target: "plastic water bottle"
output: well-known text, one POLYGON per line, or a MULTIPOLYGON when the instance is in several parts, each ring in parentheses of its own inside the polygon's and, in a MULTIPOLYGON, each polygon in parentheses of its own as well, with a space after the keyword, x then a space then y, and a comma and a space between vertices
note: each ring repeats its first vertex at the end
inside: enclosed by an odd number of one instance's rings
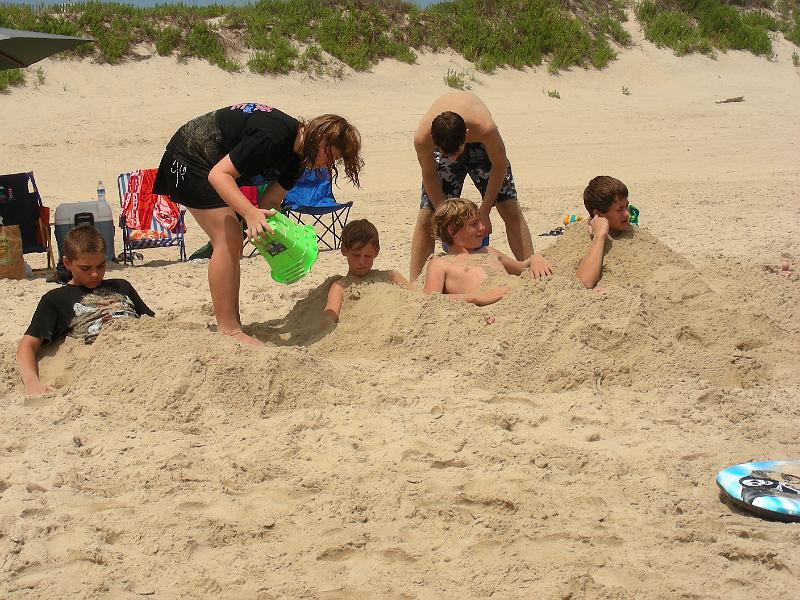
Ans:
POLYGON ((105 188, 103 183, 100 179, 97 184, 97 197, 98 201, 106 202, 105 188))

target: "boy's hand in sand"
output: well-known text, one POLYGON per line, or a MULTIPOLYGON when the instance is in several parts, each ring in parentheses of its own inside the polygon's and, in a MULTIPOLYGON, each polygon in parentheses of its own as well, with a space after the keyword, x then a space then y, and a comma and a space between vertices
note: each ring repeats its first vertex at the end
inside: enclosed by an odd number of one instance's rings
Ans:
POLYGON ((251 240, 256 238, 263 232, 265 232, 272 235, 273 231, 269 226, 267 222, 267 218, 275 214, 276 210, 258 208, 254 207, 249 211, 243 215, 246 221, 248 230, 248 236, 251 240))
POLYGON ((535 279, 537 279, 549 276, 553 274, 552 268, 548 261, 538 254, 531 256, 529 268, 532 275, 535 279))
POLYGON ((338 323, 338 314, 332 310, 326 308, 323 312, 321 316, 320 323, 322 329, 325 330, 335 327, 338 323))
POLYGON ((495 303, 501 299, 513 289, 508 286, 501 286, 477 295, 472 299, 472 303, 478 306, 486 306, 495 303))
POLYGON ((589 221, 590 234, 593 238, 597 236, 604 238, 608 235, 609 231, 609 224, 608 220, 604 217, 599 216, 595 216, 589 221))

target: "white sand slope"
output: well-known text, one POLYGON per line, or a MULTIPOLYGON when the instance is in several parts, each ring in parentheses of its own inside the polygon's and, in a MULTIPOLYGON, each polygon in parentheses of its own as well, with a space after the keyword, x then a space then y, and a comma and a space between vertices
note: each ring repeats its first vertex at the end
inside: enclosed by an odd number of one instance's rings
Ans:
MULTIPOLYGON (((501 128, 535 243, 556 266, 557 275, 546 281, 513 280, 514 291, 497 304, 482 309, 373 282, 349 289, 338 328, 322 333, 315 323, 331 278, 347 266, 338 252, 323 253, 310 276, 290 287, 273 283, 262 258, 243 259, 242 303, 246 330, 267 342, 265 349, 248 349, 215 335, 204 263, 176 263, 177 249, 151 250, 135 268, 112 267, 107 276, 129 278, 158 317, 110 325, 91 347, 70 339, 41 359, 42 376, 61 390, 53 396, 26 400, 14 367, 14 348, 47 284, 42 275, 30 281, 0 281, 0 546, 0 598, 407 598, 793 598, 800 569, 798 526, 767 522, 721 504, 714 481, 717 470, 746 460, 800 458, 800 283, 773 273, 782 258, 800 261, 800 72, 791 62, 792 45, 779 39, 774 63, 745 54, 677 58, 642 41, 603 72, 578 70, 551 77, 544 70, 477 75, 473 90, 486 101, 501 128), (573 273, 588 239, 581 223, 560 238, 540 237, 566 214, 582 212, 581 190, 598 173, 626 181, 644 228, 613 245, 599 293, 582 290, 573 273), (742 103, 715 104, 742 95, 742 103)), ((45 60, 46 82, 0 96, 2 172, 33 170, 48 205, 91 199, 98 178, 104 180, 116 215, 115 177, 124 170, 157 165, 166 140, 187 119, 233 102, 260 100, 301 116, 334 111, 353 119, 364 137, 363 190, 342 185, 338 196, 356 201, 352 216, 373 219, 382 235, 378 267, 406 272, 421 183, 411 138, 420 115, 444 87, 446 69, 469 67, 456 55, 425 55, 413 66, 389 62, 339 81, 231 75, 201 63, 155 57, 118 67, 45 60)), ((502 223, 495 218, 494 246, 507 251, 502 223)), ((206 241, 190 222, 189 251, 206 241)))

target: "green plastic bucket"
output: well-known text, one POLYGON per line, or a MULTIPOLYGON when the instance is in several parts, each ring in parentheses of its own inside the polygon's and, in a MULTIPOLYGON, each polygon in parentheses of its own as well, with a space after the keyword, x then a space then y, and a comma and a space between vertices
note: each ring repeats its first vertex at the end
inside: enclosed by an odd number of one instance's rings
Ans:
POLYGON ((294 223, 286 216, 279 212, 267 218, 269 226, 273 229, 273 234, 262 233, 259 237, 252 240, 254 245, 270 266, 272 279, 280 283, 289 284, 297 281, 307 274, 318 258, 317 236, 313 226, 294 223))

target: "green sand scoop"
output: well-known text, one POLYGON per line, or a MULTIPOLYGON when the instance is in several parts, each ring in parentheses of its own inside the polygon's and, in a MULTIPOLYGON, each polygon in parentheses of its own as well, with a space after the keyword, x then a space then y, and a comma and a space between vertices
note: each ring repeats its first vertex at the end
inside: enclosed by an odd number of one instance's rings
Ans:
POLYGON ((297 281, 307 274, 318 258, 317 236, 313 226, 294 223, 286 215, 277 212, 266 220, 273 231, 272 235, 262 231, 259 237, 252 240, 254 245, 270 266, 272 279, 280 283, 289 284, 297 281))

